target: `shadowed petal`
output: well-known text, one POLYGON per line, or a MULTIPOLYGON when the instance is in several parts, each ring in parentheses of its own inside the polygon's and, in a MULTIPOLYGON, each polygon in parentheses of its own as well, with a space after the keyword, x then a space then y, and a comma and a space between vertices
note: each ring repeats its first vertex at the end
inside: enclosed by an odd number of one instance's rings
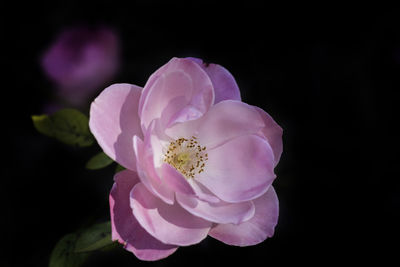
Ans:
POLYGON ((136 163, 132 140, 134 135, 141 137, 143 136, 140 125, 140 121, 137 113, 139 100, 141 93, 141 88, 137 86, 128 84, 114 84, 107 88, 95 99, 91 105, 89 126, 98 143, 106 154, 111 158, 126 168, 132 170, 136 170, 136 163))
POLYGON ((252 201, 247 201, 239 203, 228 203, 220 201, 219 203, 209 203, 209 202, 200 200, 195 197, 183 194, 176 193, 177 200, 181 206, 194 215, 213 222, 218 223, 229 223, 238 224, 242 222, 250 219, 254 214, 254 206, 252 201))
POLYGON ((279 209, 279 204, 277 196, 272 186, 271 186, 265 194, 253 201, 255 205, 255 214, 252 219, 249 220, 238 225, 230 224, 220 224, 211 229, 209 235, 229 245, 242 246, 249 246, 259 244, 269 237, 273 236, 275 227, 278 221, 279 209))
POLYGON ((211 226, 211 222, 206 221, 189 213, 181 207, 175 202, 174 205, 169 205, 165 203, 151 194, 142 183, 138 183, 132 190, 130 194, 131 200, 130 204, 133 211, 133 213, 140 224, 146 231, 159 240, 166 244, 173 244, 181 246, 186 246, 198 243, 206 237, 211 226))
POLYGON ((192 195, 196 194, 195 193, 191 185, 185 178, 182 174, 173 167, 168 164, 164 163, 161 167, 161 177, 165 180, 169 187, 175 191, 175 192, 179 192, 183 194, 192 195))
POLYGON ((217 196, 200 183, 198 182, 194 179, 189 179, 188 181, 191 185, 194 191, 197 198, 203 201, 205 201, 211 203, 217 203, 221 201, 217 196))
POLYGON ((156 170, 154 165, 153 154, 151 148, 145 145, 141 139, 136 136, 134 138, 134 148, 137 159, 137 168, 140 179, 142 183, 146 186, 148 190, 161 199, 165 202, 172 205, 174 201, 174 192, 170 188, 165 182, 166 181, 161 180, 156 170))
POLYGON ((221 101, 230 99, 235 100, 241 101, 240 92, 239 88, 234 78, 230 72, 226 69, 220 65, 216 64, 209 63, 204 63, 203 60, 196 58, 191 58, 187 58, 192 60, 201 66, 203 70, 207 73, 211 80, 214 88, 215 98, 214 102, 215 104, 221 101))
POLYGON ((115 181, 114 185, 110 193, 110 206, 112 229, 112 240, 118 240, 118 242, 124 245, 125 249, 135 254, 139 259, 151 261, 162 259, 170 255, 176 251, 177 247, 172 245, 167 245, 162 243, 147 233, 139 224, 133 214, 130 205, 129 194, 134 185, 138 183, 139 179, 136 173, 126 170, 117 174, 114 179, 115 181))
POLYGON ((273 151, 274 155, 275 166, 278 163, 283 150, 282 136, 283 132, 282 128, 278 125, 268 113, 261 109, 257 107, 253 107, 259 112, 264 122, 265 126, 261 129, 261 133, 266 137, 273 151))

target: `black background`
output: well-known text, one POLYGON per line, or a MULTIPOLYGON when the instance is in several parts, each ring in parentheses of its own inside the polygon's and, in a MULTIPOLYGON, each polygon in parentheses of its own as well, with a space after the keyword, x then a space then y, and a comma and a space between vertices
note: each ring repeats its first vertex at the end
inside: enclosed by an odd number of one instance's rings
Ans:
POLYGON ((4 245, 0 266, 47 266, 51 249, 62 236, 92 222, 108 219, 108 197, 115 165, 98 171, 84 170, 85 162, 100 149, 96 147, 81 149, 68 147, 37 133, 29 116, 40 113, 52 94, 53 86, 43 73, 39 64, 40 57, 60 30, 68 26, 105 24, 114 27, 121 36, 123 62, 119 73, 113 82, 126 82, 143 86, 150 74, 173 57, 195 56, 224 66, 231 71, 240 86, 243 101, 261 107, 274 117, 284 130, 284 151, 276 172, 278 177, 274 184, 280 200, 280 219, 274 237, 257 246, 243 248, 231 247, 209 237, 198 245, 182 248, 165 260, 153 263, 141 262, 128 252, 121 250, 96 255, 86 266, 191 266, 195 264, 226 264, 230 262, 279 266, 285 263, 325 265, 332 262, 338 263, 385 262, 398 250, 398 233, 400 205, 400 179, 398 166, 397 93, 400 87, 400 10, 389 7, 365 6, 263 5, 246 1, 224 5, 206 1, 177 3, 150 1, 133 1, 128 5, 98 1, 94 4, 66 1, 5 6, 2 10, 2 64, 3 68, 1 92, 2 105, 3 161, 1 172, 1 225, 1 241, 4 245))

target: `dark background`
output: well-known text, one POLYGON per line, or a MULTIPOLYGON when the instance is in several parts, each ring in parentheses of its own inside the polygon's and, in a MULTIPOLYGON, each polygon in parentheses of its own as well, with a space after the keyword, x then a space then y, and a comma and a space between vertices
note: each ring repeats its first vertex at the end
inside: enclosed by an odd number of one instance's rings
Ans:
POLYGON ((213 2, 178 3, 150 1, 133 1, 128 5, 98 1, 94 4, 66 1, 36 3, 29 6, 18 4, 3 7, 1 39, 2 47, 2 104, 3 162, 1 170, 1 225, 1 240, 3 244, 0 266, 47 266, 50 252, 60 237, 88 223, 108 219, 108 195, 115 166, 96 171, 85 170, 84 164, 99 148, 72 148, 37 133, 29 116, 40 113, 52 94, 53 86, 39 66, 40 56, 64 27, 85 24, 104 24, 114 27, 121 36, 123 62, 119 73, 113 82, 126 82, 143 86, 150 74, 173 57, 195 56, 224 66, 231 71, 240 86, 243 101, 267 110, 284 129, 284 151, 276 172, 278 177, 274 184, 280 200, 280 219, 274 237, 257 246, 244 248, 232 247, 210 238, 195 246, 181 248, 167 259, 153 263, 140 262, 131 254, 122 250, 100 254, 90 260, 86 266, 191 266, 196 263, 208 266, 230 262, 279 266, 285 263, 325 265, 332 262, 341 263, 388 262, 398 249, 398 233, 400 205, 400 180, 398 164, 397 93, 400 87, 400 10, 392 7, 362 6, 293 6, 287 3, 283 6, 252 4, 248 1, 217 5, 213 2))

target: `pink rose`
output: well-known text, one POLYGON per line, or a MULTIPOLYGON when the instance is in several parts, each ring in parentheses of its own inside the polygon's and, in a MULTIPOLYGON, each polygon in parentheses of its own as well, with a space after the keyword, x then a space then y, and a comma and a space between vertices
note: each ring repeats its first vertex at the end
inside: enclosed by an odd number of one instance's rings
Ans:
POLYGON ((282 152, 282 130, 266 112, 259 108, 241 102, 239 89, 232 75, 224 67, 214 64, 204 64, 201 60, 192 58, 182 59, 174 58, 150 76, 144 88, 128 84, 115 84, 105 89, 92 103, 90 113, 90 128, 104 152, 127 169, 115 175, 115 182, 110 194, 110 203, 113 240, 117 240, 142 260, 157 260, 169 256, 180 246, 186 246, 198 243, 209 235, 229 245, 244 246, 255 245, 272 236, 278 219, 278 199, 271 184, 275 178, 274 169, 282 152))
POLYGON ((94 28, 84 27, 77 27, 68 29, 60 33, 56 40, 45 53, 42 59, 42 66, 44 71, 51 80, 57 85, 58 93, 62 98, 74 105, 80 105, 86 102, 89 96, 99 89, 115 75, 119 65, 119 39, 115 32, 109 28, 105 27, 98 27, 94 28))

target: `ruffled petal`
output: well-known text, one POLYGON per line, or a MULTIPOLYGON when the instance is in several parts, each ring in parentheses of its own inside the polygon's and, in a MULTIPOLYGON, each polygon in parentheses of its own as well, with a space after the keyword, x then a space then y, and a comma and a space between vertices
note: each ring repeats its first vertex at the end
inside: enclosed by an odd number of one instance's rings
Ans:
POLYGON ((145 145, 142 140, 135 136, 134 139, 134 148, 137 159, 137 168, 140 179, 142 183, 146 186, 148 190, 161 199, 165 202, 172 205, 174 202, 174 193, 166 183, 162 180, 160 178, 156 170, 154 165, 153 154, 151 148, 145 145))
POLYGON ((215 223, 221 223, 225 224, 229 223, 238 224, 244 221, 248 220, 253 217, 254 213, 254 206, 252 201, 247 201, 239 203, 228 203, 221 201, 218 203, 212 203, 205 201, 203 201, 193 196, 186 195, 184 194, 176 193, 177 200, 182 207, 194 215, 215 223))
POLYGON ((209 235, 216 239, 221 241, 229 245, 242 246, 249 246, 259 244, 269 237, 273 236, 275 227, 278 221, 279 211, 279 202, 277 196, 273 187, 271 186, 265 194, 253 201, 255 205, 255 214, 252 219, 249 220, 238 225, 230 224, 219 224, 212 228, 209 235))
POLYGON ((162 118, 162 126, 167 127, 178 121, 193 120, 205 113, 214 102, 214 92, 212 83, 207 74, 203 71, 199 65, 188 59, 173 58, 165 65, 160 68, 150 77, 143 90, 139 106, 139 114, 143 131, 147 128, 153 119, 162 118))
POLYGON ((268 113, 261 109, 257 107, 254 107, 262 117, 265 126, 261 129, 261 132, 265 137, 268 141, 273 151, 274 155, 275 166, 278 163, 283 150, 282 136, 283 132, 282 128, 278 125, 268 113))
POLYGON ((112 230, 112 240, 118 240, 119 243, 123 244, 125 249, 135 254, 139 259, 151 261, 162 259, 170 255, 176 251, 177 246, 163 244, 145 231, 137 221, 132 212, 130 205, 129 194, 134 185, 138 183, 139 179, 136 173, 126 170, 118 173, 114 178, 115 182, 110 193, 110 207, 112 230))
POLYGON ((204 171, 196 176, 195 179, 206 187, 223 201, 236 203, 253 199, 265 193, 268 188, 272 183, 275 177, 274 170, 274 157, 271 148, 266 140, 256 135, 244 135, 233 139, 213 149, 207 151, 208 155, 208 159, 205 163, 204 171))
POLYGON ((212 64, 204 63, 202 59, 188 57, 196 63, 207 73, 211 80, 214 88, 215 97, 214 104, 218 103, 221 101, 230 99, 231 100, 236 100, 241 101, 240 92, 239 88, 233 76, 228 70, 221 66, 217 64, 212 64))
POLYGON ((139 183, 135 185, 130 194, 131 201, 130 204, 134 215, 140 224, 146 231, 157 239, 166 244, 172 244, 180 246, 186 246, 198 243, 206 237, 211 227, 211 223, 200 218, 192 215, 185 210, 176 203, 173 205, 166 204, 148 191, 142 183, 139 183))
POLYGON ((108 87, 95 99, 91 105, 90 114, 89 126, 98 143, 106 154, 111 158, 126 168, 132 170, 136 170, 136 162, 132 140, 135 135, 141 137, 143 136, 140 125, 140 121, 138 115, 138 105, 141 92, 141 88, 137 86, 128 84, 115 84, 108 87))

